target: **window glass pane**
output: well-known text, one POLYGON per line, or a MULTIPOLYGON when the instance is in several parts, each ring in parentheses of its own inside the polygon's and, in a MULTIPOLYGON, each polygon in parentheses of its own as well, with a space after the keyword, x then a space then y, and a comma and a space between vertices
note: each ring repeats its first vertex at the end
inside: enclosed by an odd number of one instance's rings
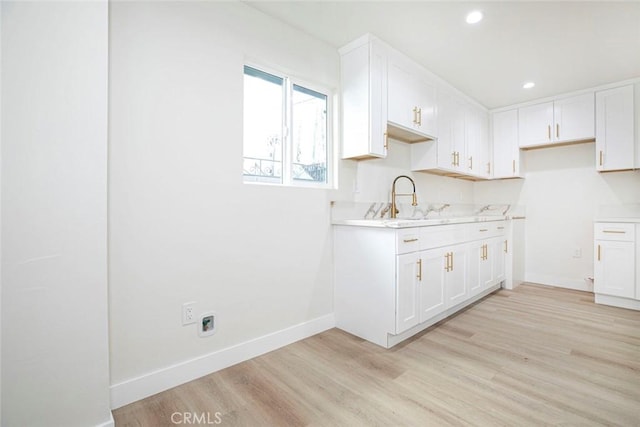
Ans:
POLYGON ((320 183, 327 183, 327 96, 298 85, 293 85, 292 98, 292 180, 297 181, 304 181, 320 183))
POLYGON ((283 79, 250 67, 244 66, 244 107, 243 136, 243 175, 245 181, 250 181, 282 183, 283 135, 283 79))

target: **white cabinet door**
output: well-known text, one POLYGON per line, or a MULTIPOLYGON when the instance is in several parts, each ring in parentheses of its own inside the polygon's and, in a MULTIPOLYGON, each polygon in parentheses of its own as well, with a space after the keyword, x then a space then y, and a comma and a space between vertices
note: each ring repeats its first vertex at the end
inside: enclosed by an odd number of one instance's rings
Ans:
POLYGON ((493 159, 493 178, 504 178, 521 177, 520 168, 520 151, 518 141, 518 109, 505 111, 492 114, 493 159))
POLYGON ((530 147, 548 144, 553 141, 552 125, 553 121, 553 102, 538 104, 518 109, 519 121, 518 120, 519 134, 519 147, 530 147))
POLYGON ((493 251, 493 247, 486 241, 476 241, 471 244, 469 255, 469 272, 467 280, 469 291, 468 297, 472 297, 480 293, 491 286, 492 276, 492 257, 490 251, 493 251))
POLYGON ((630 241, 618 241, 596 240, 595 244, 594 279, 594 293, 629 298, 634 298, 635 288, 635 243, 630 241))
POLYGON ((466 173, 470 175, 484 178, 488 178, 490 174, 489 157, 488 126, 488 117, 486 112, 474 106, 468 105, 466 109, 465 120, 466 144, 466 173))
POLYGON ((595 120, 594 93, 590 93, 561 99, 554 101, 554 140, 558 142, 573 141, 591 139, 595 137, 595 120))
POLYGON ((446 251, 443 249, 435 249, 421 252, 421 263, 420 298, 420 322, 424 322, 442 312, 446 309, 445 293, 445 260, 444 255, 446 251))
POLYGON ((640 165, 635 165, 634 118, 634 88, 632 85, 596 92, 596 167, 598 171, 608 171, 632 169, 640 165))
POLYGON ((414 136, 391 128, 391 136, 409 142, 423 141, 428 137, 435 138, 436 121, 435 90, 434 86, 421 77, 419 68, 405 59, 395 58, 389 61, 388 86, 388 123, 417 134, 414 136), (417 135, 422 135, 426 138, 421 138, 417 135))
POLYGON ((487 284, 487 287, 500 283, 505 280, 506 274, 506 262, 508 247, 508 242, 505 236, 500 238, 494 239, 489 243, 489 259, 492 265, 492 277, 490 283, 487 284))
POLYGON ((438 129, 437 152, 437 164, 440 169, 455 171, 461 171, 466 167, 465 138, 466 140, 465 121, 465 104, 455 96, 447 92, 441 91, 438 94, 438 102, 437 125, 438 129))
POLYGON ((377 157, 386 157, 387 151, 386 129, 387 121, 387 63, 386 52, 383 46, 374 39, 372 39, 342 53, 341 62, 343 124, 342 129, 342 158, 348 158, 359 159, 377 157))
POLYGON ((412 128, 416 125, 417 119, 417 106, 414 100, 415 96, 411 88, 413 77, 411 72, 408 67, 396 61, 390 61, 388 75, 388 121, 406 128, 412 128))
POLYGON ((459 245, 450 248, 444 256, 448 256, 448 260, 445 260, 446 266, 448 267, 445 273, 445 293, 447 308, 452 307, 466 300, 468 295, 467 282, 467 277, 469 250, 467 245, 459 245))
POLYGON ((396 297, 396 334, 403 332, 419 323, 420 319, 419 277, 421 260, 419 254, 415 253, 397 255, 396 297))

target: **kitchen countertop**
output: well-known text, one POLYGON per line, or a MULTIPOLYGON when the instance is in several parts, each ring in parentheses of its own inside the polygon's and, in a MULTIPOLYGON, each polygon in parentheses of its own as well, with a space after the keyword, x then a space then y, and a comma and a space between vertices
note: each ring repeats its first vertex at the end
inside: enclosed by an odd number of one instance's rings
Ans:
POLYGON ((593 221, 595 222, 619 223, 640 223, 640 217, 604 217, 602 218, 598 218, 593 221))
POLYGON ((332 224, 337 225, 384 228, 405 228, 444 225, 449 224, 474 223, 480 222, 499 221, 514 219, 525 219, 521 216, 516 217, 502 216, 487 216, 483 217, 474 216, 470 217, 458 217, 446 218, 424 219, 399 218, 393 219, 349 219, 333 220, 332 224))

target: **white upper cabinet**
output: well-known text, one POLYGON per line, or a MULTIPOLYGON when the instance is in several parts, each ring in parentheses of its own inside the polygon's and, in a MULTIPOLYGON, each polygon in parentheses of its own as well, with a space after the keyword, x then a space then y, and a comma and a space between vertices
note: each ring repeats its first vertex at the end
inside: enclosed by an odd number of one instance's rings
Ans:
POLYGON ((589 93, 560 99, 550 102, 519 108, 519 145, 523 148, 529 148, 595 139, 594 114, 594 93, 589 93))
POLYGON ((506 178, 523 177, 523 172, 521 166, 521 152, 519 148, 518 135, 518 109, 492 113, 491 117, 492 125, 493 157, 493 178, 506 178))
POLYGON ((636 145, 634 139, 634 85, 627 85, 622 87, 596 92, 596 167, 598 171, 611 171, 632 169, 640 166, 635 164, 636 152, 636 145))
POLYGON ((436 105, 434 85, 423 78, 423 71, 408 59, 396 54, 389 57, 388 74, 388 132, 390 137, 407 142, 417 142, 432 139, 436 136, 436 105))
POLYGON ((466 163, 467 173, 470 175, 489 179, 491 166, 490 164, 488 130, 488 114, 483 110, 469 104, 466 109, 465 121, 466 145, 466 163))
POLYGON ((437 95, 437 122, 438 136, 437 141, 430 141, 412 144, 411 151, 412 170, 429 172, 445 175, 487 179, 490 175, 488 132, 488 116, 486 111, 480 107, 473 105, 460 96, 445 89, 439 89, 437 95))
POLYGON ((342 158, 349 159, 382 158, 386 157, 387 151, 387 53, 386 48, 379 40, 367 34, 341 49, 342 107, 342 158))

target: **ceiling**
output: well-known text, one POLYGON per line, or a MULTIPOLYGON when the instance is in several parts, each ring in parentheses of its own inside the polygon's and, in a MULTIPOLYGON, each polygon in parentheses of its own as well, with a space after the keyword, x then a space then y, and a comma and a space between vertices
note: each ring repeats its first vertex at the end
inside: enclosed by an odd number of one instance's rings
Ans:
POLYGON ((338 48, 369 31, 418 62, 488 108, 495 108, 640 76, 640 1, 623 2, 515 1, 489 2, 427 1, 337 1, 288 1, 282 2, 250 1, 245 3, 338 48), (466 13, 477 8, 483 12, 485 18, 478 24, 470 25, 465 22, 466 13), (521 89, 524 81, 535 81, 534 89, 521 89))

